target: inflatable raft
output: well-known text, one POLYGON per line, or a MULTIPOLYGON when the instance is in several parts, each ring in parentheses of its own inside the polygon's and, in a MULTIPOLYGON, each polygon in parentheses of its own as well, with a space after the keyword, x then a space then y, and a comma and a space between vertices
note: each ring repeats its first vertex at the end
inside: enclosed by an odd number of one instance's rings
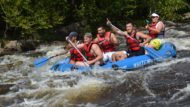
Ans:
POLYGON ((69 58, 64 59, 58 62, 51 67, 51 70, 56 71, 60 71, 64 72, 68 71, 75 70, 79 72, 84 72, 91 71, 91 69, 97 69, 95 68, 102 69, 121 69, 126 71, 129 70, 136 69, 142 67, 146 65, 148 65, 152 64, 156 62, 161 62, 172 58, 176 56, 176 50, 175 45, 169 42, 165 42, 167 43, 164 43, 160 49, 160 50, 157 51, 152 48, 145 47, 145 49, 148 53, 144 55, 131 57, 126 59, 115 62, 106 62, 104 65, 100 66, 96 67, 98 66, 85 67, 87 66, 78 66, 70 64, 69 63, 69 58))

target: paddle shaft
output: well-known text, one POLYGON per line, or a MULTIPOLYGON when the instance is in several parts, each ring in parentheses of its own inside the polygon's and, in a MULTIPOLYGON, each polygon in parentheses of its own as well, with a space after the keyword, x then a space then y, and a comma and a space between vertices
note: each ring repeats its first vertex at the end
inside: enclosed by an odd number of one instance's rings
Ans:
POLYGON ((38 63, 36 65, 40 64, 49 60, 52 58, 56 57, 57 56, 59 55, 54 55, 56 56, 52 56, 46 59, 45 60, 38 63))
POLYGON ((67 41, 76 49, 83 58, 85 62, 84 63, 88 66, 90 65, 86 62, 88 61, 80 51, 72 42, 72 40, 71 42, 69 38, 66 38, 67 41))

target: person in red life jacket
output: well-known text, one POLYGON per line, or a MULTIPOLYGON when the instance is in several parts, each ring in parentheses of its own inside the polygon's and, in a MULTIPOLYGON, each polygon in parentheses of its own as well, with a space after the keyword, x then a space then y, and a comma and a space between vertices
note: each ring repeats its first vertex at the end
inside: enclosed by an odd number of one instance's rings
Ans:
POLYGON ((97 28, 97 32, 98 32, 97 36, 94 40, 94 43, 97 43, 99 45, 103 52, 103 60, 104 62, 112 60, 111 59, 111 57, 114 52, 115 52, 116 48, 117 45, 118 47, 119 43, 115 35, 116 34, 110 33, 112 32, 106 31, 106 29, 102 26, 101 26, 97 28))
MULTIPOLYGON (((57 54, 57 55, 66 54, 69 50, 70 54, 70 63, 73 64, 77 61, 83 61, 83 59, 81 55, 79 54, 77 50, 73 48, 71 44, 70 43, 66 45, 66 49, 64 53, 57 54)), ((68 35, 70 36, 66 36, 71 40, 72 43, 76 45, 80 43, 77 39, 78 35, 78 33, 76 32, 72 32, 68 35)), ((82 50, 80 49, 79 49, 80 51, 82 50)))
POLYGON ((130 22, 126 24, 126 31, 122 31, 113 25, 111 23, 108 19, 107 21, 107 25, 111 27, 112 30, 116 33, 125 37, 126 43, 128 46, 126 51, 121 51, 117 52, 112 55, 112 59, 113 63, 115 61, 121 60, 125 58, 130 57, 137 56, 145 54, 145 51, 143 47, 147 43, 151 40, 151 37, 143 33, 136 30, 133 24, 133 23, 130 22), (144 39, 144 40, 141 44, 140 38, 144 39))
MULTIPOLYGON (((92 38, 92 34, 90 33, 85 33, 84 38, 84 43, 80 44, 77 45, 77 48, 83 49, 84 53, 84 56, 86 56, 87 61, 88 59, 87 64, 92 65, 99 65, 103 63, 102 58, 103 60, 103 53, 100 48, 97 44, 93 43, 92 38)), ((75 64, 81 66, 86 66, 84 62, 85 61, 76 61, 75 64)))
MULTIPOLYGON (((68 44, 66 47, 67 50, 70 50, 70 63, 73 64, 77 61, 83 61, 83 59, 79 52, 70 45, 72 44, 68 44)), ((81 42, 77 40, 78 33, 76 32, 72 32, 68 35, 70 36, 68 36, 72 43, 76 45, 80 43, 81 42)), ((82 51, 82 49, 78 49, 81 51, 82 51)))
POLYGON ((152 21, 150 25, 146 25, 145 29, 146 28, 149 32, 149 35, 153 38, 151 39, 158 38, 162 39, 164 37, 165 27, 164 23, 161 21, 159 21, 159 15, 155 13, 154 12, 151 16, 152 21))

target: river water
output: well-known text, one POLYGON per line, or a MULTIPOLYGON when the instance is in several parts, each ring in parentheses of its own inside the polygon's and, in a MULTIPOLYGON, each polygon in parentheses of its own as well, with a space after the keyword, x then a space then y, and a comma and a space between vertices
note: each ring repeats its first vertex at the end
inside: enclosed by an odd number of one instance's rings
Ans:
POLYGON ((35 50, 30 52, 10 55, 7 55, 0 57, 0 107, 98 107, 161 107, 190 107, 190 35, 190 24, 184 24, 181 26, 176 27, 178 28, 167 29, 165 41, 169 41, 175 44, 177 48, 177 57, 173 59, 136 70, 128 72, 126 72, 119 70, 116 71, 112 70, 93 70, 89 73, 78 73, 73 71, 65 73, 59 72, 53 72, 49 70, 52 64, 67 56, 62 56, 52 59, 44 66, 38 69, 32 66, 35 58, 43 56, 49 57, 62 50, 63 45, 61 44, 42 45, 35 50))

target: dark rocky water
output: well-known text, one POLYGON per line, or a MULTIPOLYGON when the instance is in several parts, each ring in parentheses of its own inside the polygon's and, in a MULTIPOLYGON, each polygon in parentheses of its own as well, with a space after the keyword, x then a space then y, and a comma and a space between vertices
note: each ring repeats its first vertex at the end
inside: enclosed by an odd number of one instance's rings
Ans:
POLYGON ((38 69, 33 67, 33 62, 35 58, 42 56, 51 56, 62 50, 63 45, 59 44, 60 45, 52 44, 51 46, 43 45, 34 51, 10 55, 7 55, 0 57, 0 107, 67 107, 65 106, 74 107, 111 107, 184 107, 190 107, 190 35, 190 24, 182 24, 177 27, 172 28, 167 30, 165 41, 173 42, 177 48, 177 58, 133 71, 127 72, 119 70, 117 71, 112 70, 110 71, 102 70, 98 71, 94 70, 90 73, 85 73, 69 72, 65 73, 57 72, 51 72, 49 69, 53 63, 67 56, 58 57, 51 60, 44 66, 38 69))

